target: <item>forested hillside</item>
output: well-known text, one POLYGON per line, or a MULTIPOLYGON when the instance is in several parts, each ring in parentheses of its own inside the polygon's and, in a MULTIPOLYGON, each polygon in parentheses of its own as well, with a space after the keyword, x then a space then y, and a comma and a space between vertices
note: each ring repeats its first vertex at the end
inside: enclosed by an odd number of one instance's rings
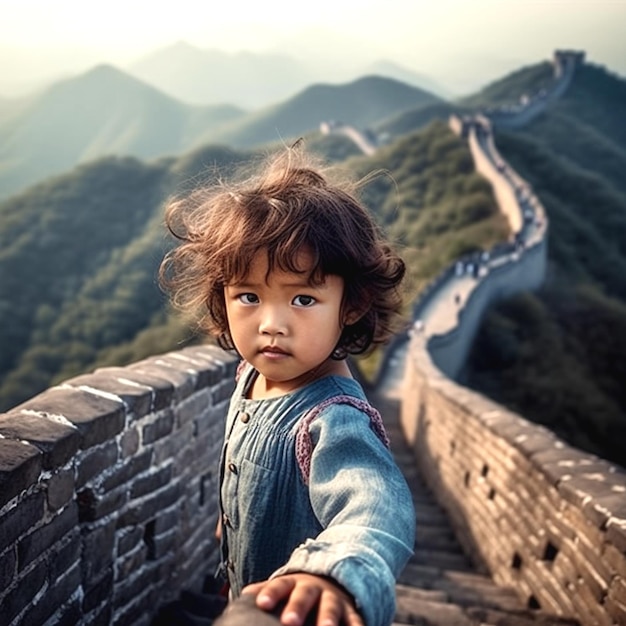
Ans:
POLYGON ((626 439, 626 359, 626 178, 626 128, 623 122, 626 82, 601 68, 586 65, 579 69, 567 94, 525 129, 516 133, 496 132, 496 141, 503 156, 531 184, 545 206, 550 221, 548 253, 549 269, 546 285, 538 294, 525 294, 497 306, 485 319, 468 364, 468 384, 531 419, 546 425, 576 445, 626 465, 622 442, 626 439))
MULTIPOLYGON (((623 387, 626 344, 626 127, 623 123, 626 81, 588 63, 578 70, 566 95, 522 131, 495 130, 497 149, 531 185, 549 213, 549 270, 546 285, 536 294, 524 294, 498 305, 487 315, 464 373, 464 382, 531 419, 549 426, 573 444, 624 464, 621 442, 626 438, 626 394, 623 387)), ((128 157, 97 159, 0 202, 0 408, 4 410, 65 378, 103 364, 123 364, 199 340, 191 323, 172 314, 156 282, 156 269, 170 242, 162 223, 165 199, 230 171, 256 153, 207 141, 201 149, 148 162, 128 157)), ((363 189, 364 199, 408 262, 407 311, 425 283, 460 255, 496 244, 508 236, 506 221, 497 211, 490 186, 476 174, 466 143, 447 128, 448 114, 515 103, 547 86, 553 68, 543 63, 517 71, 460 103, 445 103, 428 97, 412 108, 410 102, 417 92, 405 91, 407 100, 391 107, 383 95, 360 115, 388 140, 372 157, 362 156, 347 137, 307 132, 306 145, 360 175, 380 171, 363 189)), ((298 97, 246 121, 239 129, 248 140, 260 140, 275 119, 287 111, 296 112, 298 97)), ((361 100, 366 85, 351 85, 343 122, 353 122, 348 113, 361 100)), ((337 92, 323 88, 309 90, 305 103, 328 102, 337 92)), ((279 144, 272 141, 259 146, 259 153, 279 144)), ((235 127, 220 129, 225 139, 235 127)))
MULTIPOLYGON (((182 157, 146 164, 134 159, 104 159, 76 169, 70 174, 50 180, 0 204, 0 273, 4 278, 0 284, 0 340, 2 344, 0 396, 3 410, 67 377, 99 364, 131 362, 151 353, 178 348, 182 342, 194 340, 194 331, 177 318, 167 315, 167 304, 156 283, 156 270, 169 243, 163 225, 163 203, 170 194, 179 193, 244 162, 252 154, 223 148, 208 148, 182 157)), ((363 174, 384 167, 390 173, 378 176, 363 192, 378 217, 404 250, 412 268, 414 297, 418 285, 466 249, 488 245, 503 237, 502 222, 486 183, 474 173, 468 149, 443 123, 438 123, 387 148, 373 159, 354 157, 349 162, 363 174)), ((342 142, 331 137, 313 140, 311 148, 336 152, 342 142)))
POLYGON ((74 166, 106 156, 132 156, 145 159, 179 155, 210 144, 250 149, 294 140, 319 129, 321 121, 346 120, 363 127, 406 110, 440 101, 435 95, 392 79, 370 76, 341 85, 316 84, 287 100, 250 113, 229 104, 194 106, 179 101, 111 66, 101 65, 75 78, 61 81, 28 100, 0 106, 0 200, 54 175, 68 171, 74 166))

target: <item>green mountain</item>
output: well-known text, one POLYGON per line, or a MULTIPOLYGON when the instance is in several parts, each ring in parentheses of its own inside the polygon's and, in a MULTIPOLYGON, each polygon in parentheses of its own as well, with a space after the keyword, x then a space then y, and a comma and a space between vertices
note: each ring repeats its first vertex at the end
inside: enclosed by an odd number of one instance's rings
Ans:
POLYGON ((197 133, 217 126, 244 113, 232 106, 194 107, 182 104, 112 67, 99 66, 77 78, 59 82, 34 99, 17 114, 13 111, 0 116, 0 197, 5 197, 11 193, 54 174, 63 172, 79 164, 107 155, 125 155, 147 158, 182 152, 193 145, 197 133))
POLYGON ((548 246, 549 272, 545 286, 536 294, 525 294, 497 306, 485 319, 468 364, 467 382, 476 389, 557 432, 573 444, 624 464, 622 443, 626 436, 626 393, 623 386, 626 343, 626 239, 626 133, 623 122, 626 82, 600 67, 587 64, 578 69, 567 93, 521 132, 496 132, 496 142, 502 155, 529 182, 545 206, 550 222, 548 246))
MULTIPOLYGON (((168 197, 206 179, 226 174, 254 154, 220 147, 208 147, 177 158, 166 158, 147 163, 131 158, 106 158, 79 167, 68 174, 49 180, 0 203, 0 339, 0 400, 4 410, 58 381, 99 364, 132 361, 157 351, 173 349, 196 337, 177 317, 168 315, 167 303, 156 285, 156 270, 169 243, 163 224, 163 203, 168 197)), ((488 186, 473 170, 468 148, 440 122, 383 150, 373 158, 353 156, 344 162, 362 173, 387 167, 389 174, 377 177, 363 192, 379 219, 405 251, 415 270, 410 297, 416 296, 419 282, 426 280, 462 251, 501 239, 505 234, 488 186), (428 261, 426 252, 432 245, 438 253, 428 261), (453 233, 446 229, 446 224, 459 227, 453 233)), ((336 137, 316 137, 311 139, 311 149, 333 152, 337 149, 336 137)))
POLYGON ((392 79, 375 76, 368 76, 343 85, 316 85, 309 87, 294 97, 278 105, 267 108, 225 125, 216 132, 210 131, 203 137, 207 141, 223 143, 237 147, 250 147, 268 143, 276 143, 289 140, 318 129, 321 122, 333 120, 349 123, 358 128, 366 127, 392 115, 443 101, 432 94, 392 79))
POLYGON ((0 104, 0 199, 52 175, 64 172, 79 164, 105 156, 133 156, 146 159, 183 153, 209 143, 246 148, 293 139, 317 129, 323 120, 344 118, 354 124, 363 126, 408 108, 438 100, 435 96, 393 80, 370 77, 349 84, 336 86, 319 85, 309 88, 286 102, 250 114, 231 105, 195 106, 184 104, 110 66, 99 66, 77 78, 57 83, 40 95, 20 105, 8 103, 0 104))
MULTIPOLYGON (((491 246, 506 237, 506 226, 487 183, 475 173, 468 148, 447 126, 448 113, 468 111, 475 102, 485 108, 515 103, 547 86, 552 69, 543 63, 517 71, 462 102, 447 103, 394 81, 372 77, 337 87, 318 85, 277 106, 252 114, 237 114, 237 122, 216 123, 213 131, 193 135, 204 146, 153 160, 113 156, 88 162, 0 202, 0 409, 5 409, 65 378, 102 364, 125 363, 199 339, 188 322, 171 313, 156 283, 156 269, 170 242, 163 228, 163 204, 167 198, 233 169, 282 139, 305 134, 308 146, 360 174, 381 171, 363 188, 363 198, 404 255, 409 267, 408 303, 418 296, 423 285, 461 254, 491 246), (333 119, 387 133, 390 141, 369 158, 361 155, 346 137, 318 133, 319 121, 333 119)), ((597 66, 587 64, 578 69, 566 94, 521 131, 496 130, 495 141, 502 155, 529 182, 545 206, 550 220, 548 280, 542 290, 500 303, 486 316, 464 374, 466 383, 533 420, 545 424, 573 443, 623 464, 621 444, 626 434, 626 399, 623 392, 626 304, 626 133, 622 120, 626 81, 597 66)))

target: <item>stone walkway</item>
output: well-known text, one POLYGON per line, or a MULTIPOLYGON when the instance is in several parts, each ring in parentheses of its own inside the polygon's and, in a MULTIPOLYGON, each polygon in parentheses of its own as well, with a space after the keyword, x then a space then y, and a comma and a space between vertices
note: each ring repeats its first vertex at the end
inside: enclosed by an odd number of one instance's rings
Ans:
POLYGON ((388 395, 371 394, 371 401, 381 411, 392 446, 392 451, 411 489, 416 510, 417 529, 415 552, 398 580, 397 589, 397 610, 394 626, 406 625, 443 626, 580 626, 576 620, 561 618, 525 608, 514 590, 497 586, 488 574, 479 572, 466 557, 457 541, 446 515, 422 480, 399 425, 399 407, 397 399, 388 395))

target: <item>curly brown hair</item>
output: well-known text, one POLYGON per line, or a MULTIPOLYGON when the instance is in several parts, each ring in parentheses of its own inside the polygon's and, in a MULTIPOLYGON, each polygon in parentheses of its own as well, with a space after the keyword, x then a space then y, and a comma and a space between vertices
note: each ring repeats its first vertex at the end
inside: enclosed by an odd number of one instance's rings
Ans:
POLYGON ((402 303, 400 286, 405 273, 405 264, 385 240, 371 213, 356 199, 358 184, 344 177, 331 182, 331 171, 298 144, 268 158, 258 173, 238 182, 219 181, 214 185, 170 202, 166 210, 166 224, 171 233, 182 242, 165 256, 158 273, 162 287, 169 292, 173 305, 185 310, 203 310, 199 322, 201 329, 216 337, 220 346, 226 349, 234 349, 227 322, 224 288, 227 284, 245 278, 253 258, 261 249, 268 254, 269 273, 274 268, 299 273, 303 271, 296 265, 299 251, 306 250, 312 254, 313 267, 309 275, 310 283, 317 283, 329 274, 343 277, 345 288, 341 312, 356 311, 360 319, 345 326, 333 356, 341 359, 350 354, 361 354, 378 344, 385 343, 397 329, 395 325, 402 303))

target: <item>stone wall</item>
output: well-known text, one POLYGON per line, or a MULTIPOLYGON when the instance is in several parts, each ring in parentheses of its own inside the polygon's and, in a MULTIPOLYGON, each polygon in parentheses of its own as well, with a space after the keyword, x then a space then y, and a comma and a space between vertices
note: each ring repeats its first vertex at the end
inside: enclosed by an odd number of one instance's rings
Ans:
POLYGON ((411 338, 406 357, 401 422, 424 478, 448 513, 462 543, 474 561, 492 574, 497 583, 514 587, 529 607, 541 608, 554 613, 578 618, 584 626, 626 624, 626 472, 601 459, 568 446, 548 430, 457 384, 442 374, 430 360, 423 336, 416 334, 411 338))
MULTIPOLYGON (((458 324, 445 334, 429 336, 428 350, 435 365, 450 378, 458 381, 482 318, 489 305, 520 291, 535 290, 543 283, 546 271, 548 223, 544 207, 532 190, 531 186, 512 169, 496 149, 490 122, 482 116, 460 119, 453 116, 450 121, 450 128, 467 139, 477 171, 490 182, 499 209, 509 221, 511 240, 490 250, 488 261, 459 260, 480 264, 482 271, 470 293, 458 310, 458 324)), ((440 292, 445 291, 446 283, 455 280, 455 263, 446 268, 423 292, 413 310, 414 319, 422 318, 428 328, 430 324, 423 311, 429 310, 433 316, 441 313, 430 305, 440 292)), ((439 306, 457 307, 453 300, 439 306)))
POLYGON ((73 625, 147 625, 159 605, 176 597, 182 588, 200 589, 206 573, 212 573, 218 558, 214 532, 218 507, 216 501, 219 457, 225 413, 233 385, 236 362, 232 356, 207 345, 144 360, 124 368, 107 368, 70 380, 35 397, 0 418, 0 624, 5 625, 55 623, 73 625))

